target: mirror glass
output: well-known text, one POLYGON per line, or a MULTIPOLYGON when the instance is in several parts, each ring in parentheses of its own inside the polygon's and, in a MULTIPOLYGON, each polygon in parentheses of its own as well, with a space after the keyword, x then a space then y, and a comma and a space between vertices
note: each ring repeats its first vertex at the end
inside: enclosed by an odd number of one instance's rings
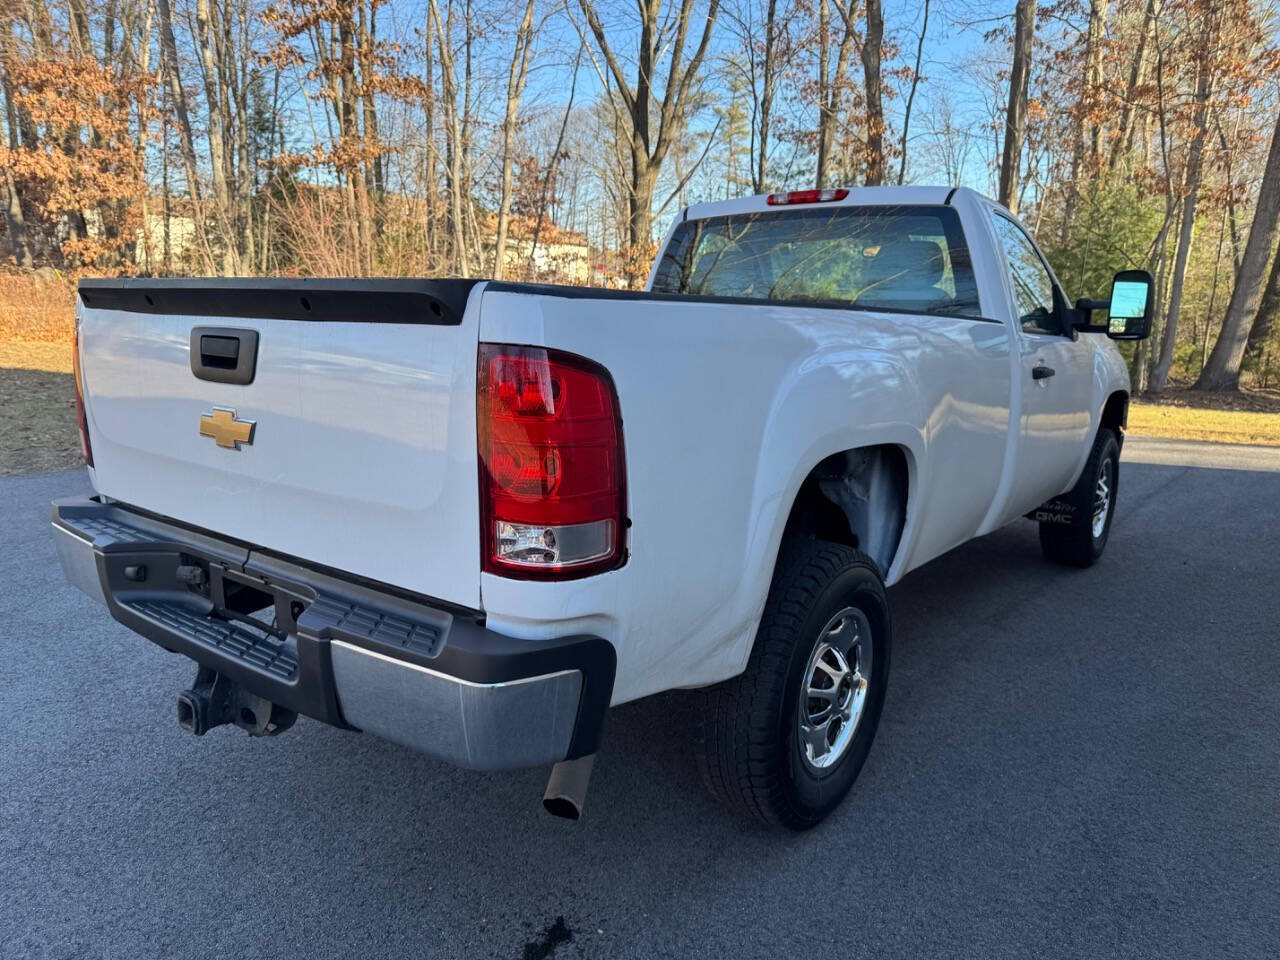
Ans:
POLYGON ((1108 335, 1114 339, 1143 339, 1149 334, 1151 311, 1150 299, 1153 283, 1150 275, 1143 271, 1125 271, 1117 275, 1112 286, 1107 331, 1108 335))
POLYGON ((1145 314, 1150 288, 1144 281, 1117 281, 1113 286, 1109 314, 1113 332, 1124 332, 1126 320, 1142 318, 1145 314))

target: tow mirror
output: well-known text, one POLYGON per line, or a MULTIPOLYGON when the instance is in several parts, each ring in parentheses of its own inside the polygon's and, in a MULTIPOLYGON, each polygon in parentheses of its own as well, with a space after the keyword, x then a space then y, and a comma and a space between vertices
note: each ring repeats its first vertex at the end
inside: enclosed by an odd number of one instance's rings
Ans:
POLYGON ((1108 311, 1107 336, 1114 340, 1143 340, 1150 335, 1152 318, 1154 279, 1149 272, 1142 270, 1131 270, 1118 272, 1114 277, 1108 311))
POLYGON ((1104 333, 1113 340, 1145 340, 1150 334, 1152 320, 1154 280, 1149 272, 1142 270, 1128 270, 1115 274, 1109 300, 1082 299, 1077 301, 1075 329, 1084 332, 1104 333), (1108 310, 1106 324, 1094 324, 1091 318, 1094 310, 1108 310))

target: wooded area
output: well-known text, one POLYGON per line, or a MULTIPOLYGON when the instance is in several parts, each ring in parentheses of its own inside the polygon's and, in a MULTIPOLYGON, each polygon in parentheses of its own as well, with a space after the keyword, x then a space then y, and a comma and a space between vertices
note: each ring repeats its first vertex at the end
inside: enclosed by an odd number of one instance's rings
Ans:
POLYGON ((689 202, 811 186, 927 182, 972 185, 1013 208, 1044 245, 1070 297, 1104 296, 1115 269, 1151 269, 1160 290, 1155 335, 1131 354, 1136 388, 1158 392, 1171 382, 1214 390, 1275 386, 1280 367, 1280 61, 1274 0, 1004 0, 998 8, 963 0, 633 0, 0 0, 0 73, 5 103, 0 151, 1 256, 12 272, 51 267, 65 274, 483 275, 614 285, 642 283, 661 230, 689 202))

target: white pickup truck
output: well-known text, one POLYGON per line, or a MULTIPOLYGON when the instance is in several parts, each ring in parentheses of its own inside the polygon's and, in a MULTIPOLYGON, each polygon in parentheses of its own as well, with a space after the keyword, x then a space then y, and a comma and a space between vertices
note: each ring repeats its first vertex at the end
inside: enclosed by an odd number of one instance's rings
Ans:
POLYGON ((846 794, 869 751, 886 693, 891 644, 885 585, 959 544, 1030 514, 1049 559, 1085 567, 1101 555, 1112 522, 1130 381, 1114 341, 1149 335, 1151 276, 1135 270, 1118 275, 1109 301, 1069 301, 1027 231, 1003 208, 967 189, 889 187, 794 192, 691 207, 677 218, 643 292, 469 280, 95 280, 79 284, 75 373, 81 433, 95 496, 54 502, 53 531, 66 576, 133 631, 197 662, 196 683, 178 697, 179 722, 195 734, 228 722, 261 736, 287 729, 299 713, 345 728, 366 731, 469 768, 498 769, 555 764, 545 801, 552 812, 577 816, 608 707, 673 688, 702 688, 698 754, 708 787, 734 809, 798 829, 818 823, 846 794))

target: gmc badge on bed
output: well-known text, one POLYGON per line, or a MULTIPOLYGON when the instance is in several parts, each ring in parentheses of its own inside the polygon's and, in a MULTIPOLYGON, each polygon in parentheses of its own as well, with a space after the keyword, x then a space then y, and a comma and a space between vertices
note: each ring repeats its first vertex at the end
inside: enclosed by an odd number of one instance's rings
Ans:
POLYGON ((237 419, 235 409, 216 407, 210 412, 201 416, 199 435, 213 438, 218 446, 223 448, 239 450, 242 444, 252 445, 256 425, 256 421, 237 419))

